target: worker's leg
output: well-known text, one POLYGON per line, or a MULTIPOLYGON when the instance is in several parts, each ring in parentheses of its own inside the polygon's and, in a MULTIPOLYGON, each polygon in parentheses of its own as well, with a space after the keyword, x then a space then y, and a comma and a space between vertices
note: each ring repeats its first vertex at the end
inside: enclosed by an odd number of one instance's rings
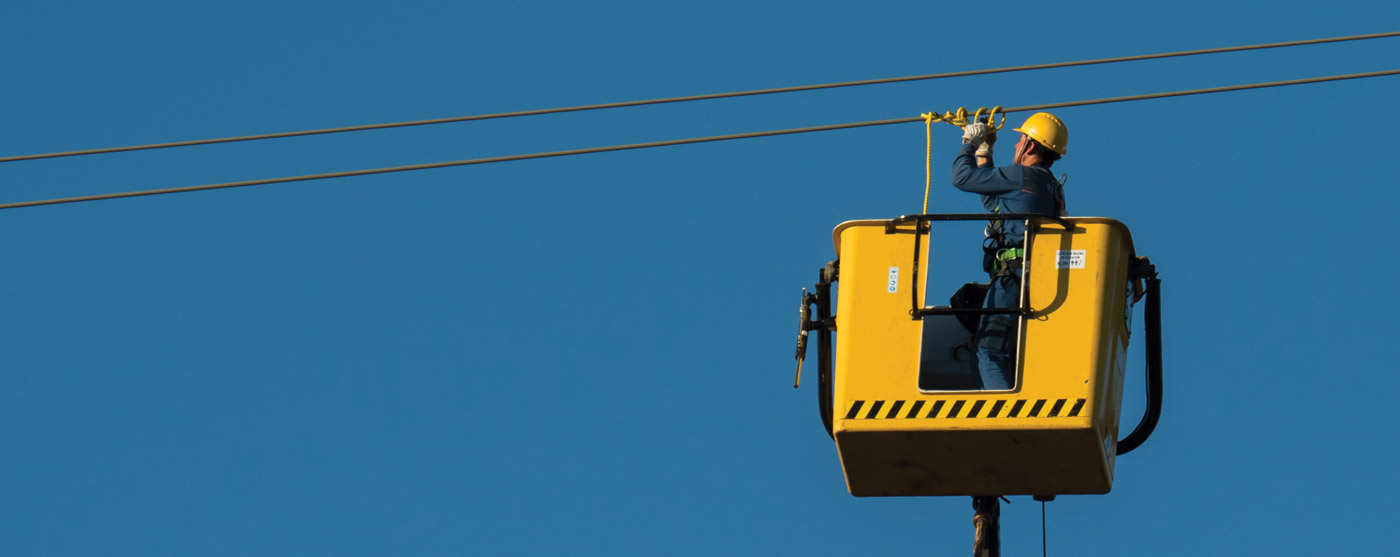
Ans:
MULTIPOLYGON (((984 390, 1001 390, 1010 389, 1015 379, 1017 329, 1018 317, 1014 314, 985 315, 980 324, 976 339, 978 367, 984 390)), ((1019 304, 1019 287, 1017 277, 1005 276, 992 279, 983 308, 1016 308, 1019 304)))

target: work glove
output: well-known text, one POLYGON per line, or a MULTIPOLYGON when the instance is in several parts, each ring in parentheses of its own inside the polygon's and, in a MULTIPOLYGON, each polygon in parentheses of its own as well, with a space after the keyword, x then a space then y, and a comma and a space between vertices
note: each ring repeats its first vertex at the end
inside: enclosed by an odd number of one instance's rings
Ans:
POLYGON ((988 133, 989 127, 985 124, 978 122, 967 125, 963 127, 964 133, 962 137, 963 144, 968 144, 981 145, 984 141, 988 133))
POLYGON ((988 138, 979 145, 975 153, 977 157, 990 158, 993 156, 993 146, 995 142, 995 135, 994 133, 986 137, 988 138))

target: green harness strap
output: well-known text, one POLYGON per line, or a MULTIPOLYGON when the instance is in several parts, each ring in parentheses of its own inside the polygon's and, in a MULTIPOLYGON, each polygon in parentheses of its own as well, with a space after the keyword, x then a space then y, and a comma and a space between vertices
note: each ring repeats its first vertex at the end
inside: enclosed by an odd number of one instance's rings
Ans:
POLYGON ((1016 259, 1023 258, 1025 254, 1024 248, 1007 248, 998 252, 997 259, 1004 262, 1016 259))

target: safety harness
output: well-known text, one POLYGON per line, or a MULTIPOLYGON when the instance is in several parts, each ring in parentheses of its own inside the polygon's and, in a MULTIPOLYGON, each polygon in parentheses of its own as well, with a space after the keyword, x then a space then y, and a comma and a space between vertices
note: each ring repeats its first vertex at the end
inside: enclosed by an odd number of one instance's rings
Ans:
MULTIPOLYGON (((983 246, 984 252, 984 270, 993 278, 1012 276, 1022 268, 1025 252, 1023 247, 1008 247, 1002 220, 990 220, 986 229, 983 246)), ((1064 215, 1066 206, 1063 188, 1068 175, 1062 175, 1050 192, 1054 197, 1056 213, 1064 215)), ((998 200, 996 206, 990 211, 995 214, 1002 212, 1001 200, 998 200)))

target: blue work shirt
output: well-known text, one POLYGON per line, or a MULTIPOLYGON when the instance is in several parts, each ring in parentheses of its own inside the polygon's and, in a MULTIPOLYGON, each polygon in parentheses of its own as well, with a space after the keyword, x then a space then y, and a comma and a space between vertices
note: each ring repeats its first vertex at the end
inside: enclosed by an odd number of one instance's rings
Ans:
MULTIPOLYGON (((998 167, 990 165, 978 166, 976 162, 976 145, 964 143, 955 159, 952 168, 952 184, 960 190, 980 194, 984 208, 992 212, 1015 213, 1035 213, 1059 216, 1064 209, 1061 186, 1047 166, 1042 165, 1028 166, 1014 164, 998 167)), ((1022 221, 1009 221, 1001 221, 1005 241, 1002 247, 1018 247, 1023 243, 1024 225, 1022 221)))

